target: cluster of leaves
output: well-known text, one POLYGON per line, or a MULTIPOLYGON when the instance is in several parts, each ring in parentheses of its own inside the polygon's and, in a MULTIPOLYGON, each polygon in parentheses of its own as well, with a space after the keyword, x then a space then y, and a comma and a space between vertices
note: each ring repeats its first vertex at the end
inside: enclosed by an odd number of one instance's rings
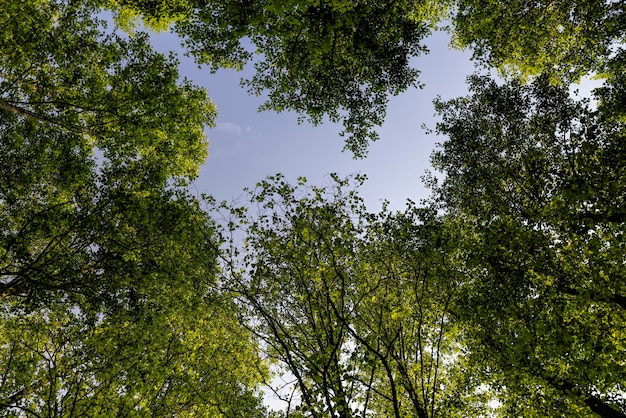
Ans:
POLYGON ((149 303, 144 303, 140 310, 121 310, 98 319, 95 324, 75 309, 61 303, 50 303, 48 308, 18 315, 2 312, 0 327, 0 339, 2 379, 0 383, 0 410, 8 417, 33 416, 126 416, 130 417, 155 416, 208 417, 231 416, 261 416, 262 410, 256 388, 261 366, 255 363, 256 349, 233 315, 229 302, 224 300, 198 300, 191 288, 185 292, 178 287, 160 281, 162 296, 149 295, 149 303))
POLYGON ((125 21, 142 19, 149 26, 159 29, 172 25, 181 38, 186 49, 199 63, 209 65, 213 70, 226 67, 241 69, 250 61, 255 61, 255 75, 241 82, 252 94, 268 96, 260 110, 296 111, 301 119, 317 124, 326 119, 344 124, 347 148, 357 157, 365 157, 369 141, 377 139, 376 127, 383 123, 389 94, 395 95, 418 83, 419 70, 410 66, 410 58, 428 51, 422 41, 444 21, 449 20, 454 46, 461 48, 471 47, 477 60, 504 73, 526 77, 549 74, 553 83, 576 81, 591 71, 604 72, 617 46, 625 42, 626 15, 623 2, 607 0, 575 1, 502 1, 446 0, 377 2, 336 0, 317 1, 299 0, 258 2, 191 0, 110 0, 102 3, 115 11, 125 21))
MULTIPOLYGON (((325 117, 334 122, 343 121, 346 136, 346 148, 357 157, 365 157, 368 141, 377 139, 376 127, 382 124, 389 94, 395 95, 417 84, 418 71, 409 65, 409 59, 426 51, 422 41, 447 12, 447 1, 416 2, 412 1, 381 2, 342 0, 327 1, 293 0, 264 2, 214 1, 192 3, 188 18, 176 22, 175 29, 183 38, 184 45, 199 63, 211 65, 214 69, 226 66, 241 68, 254 56, 255 75, 241 83, 253 94, 268 96, 260 110, 296 111, 302 119, 318 125, 325 117)), ((149 4, 135 5, 141 14, 149 4)))
POLYGON ((514 83, 502 86, 485 78, 475 77, 470 80, 472 96, 436 104, 442 118, 437 130, 449 138, 433 157, 433 165, 446 173, 445 181, 436 189, 436 197, 442 208, 457 218, 457 228, 463 232, 465 278, 460 292, 464 307, 456 312, 457 316, 468 323, 478 343, 471 350, 502 386, 505 412, 509 415, 543 415, 547 409, 554 416, 589 416, 590 411, 603 417, 626 416, 626 400, 623 393, 626 365, 626 273, 624 261, 624 206, 626 198, 626 131, 623 102, 617 107, 613 97, 623 97, 624 84, 608 84, 597 92, 598 106, 594 110, 587 101, 577 102, 570 98, 566 88, 552 86, 543 76, 527 86, 514 83))
POLYGON ((518 0, 503 2, 495 0, 459 0, 453 24, 453 35, 456 46, 473 48, 475 58, 506 73, 519 75, 523 77, 549 74, 553 82, 559 81, 572 82, 592 71, 604 71, 606 62, 612 55, 616 46, 623 44, 626 39, 626 10, 623 2, 610 0, 557 1, 534 1, 518 0))
POLYGON ((265 416, 257 386, 265 381, 287 404, 287 416, 478 416, 499 413, 506 416, 626 417, 626 368, 624 228, 626 197, 625 3, 607 0, 581 1, 372 1, 54 0, 7 0, 0 11, 0 375, 0 411, 7 416, 265 416), (233 207, 229 231, 244 230, 245 245, 226 239, 231 251, 219 252, 220 237, 210 216, 182 187, 196 175, 208 152, 203 130, 214 122, 215 108, 202 89, 179 79, 176 59, 153 52, 145 32, 124 36, 98 18, 104 9, 115 12, 118 24, 128 29, 141 18, 153 30, 173 26, 190 54, 213 70, 255 62, 255 75, 242 83, 255 95, 268 94, 263 110, 294 110, 313 123, 344 121, 347 149, 362 157, 384 117, 387 98, 417 84, 419 71, 409 65, 411 57, 426 52, 423 39, 450 15, 455 44, 473 48, 477 59, 521 80, 500 85, 484 77, 470 78, 471 96, 435 104, 442 119, 437 131, 449 138, 433 157, 433 165, 446 174, 426 208, 410 204, 404 212, 369 213, 348 181, 333 177, 329 188, 290 185, 280 176, 263 181, 249 196, 258 213, 233 207), (564 85, 594 71, 607 81, 596 93, 597 105, 572 100, 564 85), (268 372, 268 364, 292 380, 281 390, 268 372))
MULTIPOLYGON (((458 351, 464 336, 450 318, 450 305, 458 289, 460 277, 453 267, 452 237, 446 236, 433 212, 412 206, 403 213, 393 213, 385 209, 377 214, 368 213, 355 191, 350 189, 350 179, 332 178, 332 184, 325 188, 307 186, 303 178, 296 187, 277 175, 261 183, 250 194, 250 200, 259 211, 251 214, 243 208, 230 208, 234 217, 231 228, 244 228, 246 239, 243 249, 233 242, 227 283, 240 295, 241 302, 248 311, 251 329, 260 339, 268 357, 278 364, 287 381, 282 389, 273 388, 276 394, 287 403, 286 416, 350 417, 355 416, 416 416, 421 417, 478 415, 489 412, 488 393, 482 389, 458 351)), ((355 177, 358 185, 364 178, 355 177)))
POLYGON ((207 154, 204 126, 213 123, 215 109, 203 90, 178 79, 177 61, 152 51, 145 34, 126 39, 109 32, 95 17, 99 10, 82 1, 27 0, 6 2, 0 13, 3 30, 0 39, 0 286, 0 410, 4 416, 145 416, 147 410, 154 416, 252 416, 262 410, 256 385, 264 370, 249 334, 240 326, 230 298, 216 290, 218 244, 213 224, 195 199, 178 187, 197 174, 207 154))
MULTIPOLYGON (((205 91, 186 82, 178 84, 177 60, 152 51, 145 33, 126 39, 114 33, 107 34, 105 23, 96 18, 98 10, 82 1, 29 0, 8 2, 0 14, 0 21, 4 29, 0 39, 0 107, 3 111, 3 128, 21 132, 25 142, 38 135, 31 131, 41 126, 56 132, 58 145, 51 148, 55 151, 63 146, 76 153, 98 148, 111 166, 133 164, 144 167, 149 165, 153 180, 159 182, 174 176, 194 177, 207 154, 204 126, 213 124, 216 109, 208 99, 205 91)), ((19 132, 6 132, 5 138, 16 138, 19 132)), ((28 148, 27 144, 13 144, 12 149, 28 148)))

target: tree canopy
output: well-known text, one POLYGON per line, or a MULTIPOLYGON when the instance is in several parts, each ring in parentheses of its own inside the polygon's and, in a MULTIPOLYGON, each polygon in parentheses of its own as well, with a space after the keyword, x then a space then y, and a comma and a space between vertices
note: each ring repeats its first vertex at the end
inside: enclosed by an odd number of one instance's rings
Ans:
POLYGON ((0 174, 0 289, 2 294, 0 316, 0 408, 5 416, 144 416, 147 409, 154 415, 251 416, 262 409, 256 387, 264 370, 250 335, 239 324, 231 299, 217 290, 217 240, 213 225, 197 201, 180 187, 197 174, 208 150, 203 128, 214 121, 215 109, 204 91, 185 81, 179 83, 176 59, 153 52, 145 35, 126 38, 108 31, 96 17, 98 9, 84 2, 30 1, 9 2, 0 13, 3 29, 0 39, 0 174))
POLYGON ((399 1, 383 3, 337 0, 316 2, 308 0, 258 2, 181 0, 171 1, 112 0, 105 3, 127 21, 139 18, 156 28, 172 25, 181 38, 186 51, 200 63, 209 65, 213 70, 225 67, 243 68, 246 63, 254 61, 255 75, 241 82, 252 94, 268 96, 260 110, 297 111, 301 119, 317 124, 326 119, 343 123, 347 149, 357 157, 365 157, 368 141, 377 139, 376 127, 383 123, 389 95, 396 95, 417 84, 420 69, 411 67, 410 58, 427 52, 424 39, 448 20, 454 47, 473 49, 475 59, 485 66, 498 68, 503 74, 526 77, 549 74, 553 83, 569 83, 591 73, 603 73, 612 68, 609 63, 625 41, 626 14, 623 3, 609 0, 540 2, 514 1, 509 2, 460 0, 399 1))
POLYGON ((260 110, 296 111, 302 119, 317 125, 326 118, 333 122, 343 121, 346 147, 357 157, 365 156, 368 142, 377 138, 375 128, 383 123, 389 95, 394 95, 418 84, 419 71, 410 66, 410 58, 426 52, 423 40, 447 14, 449 2, 445 1, 414 2, 405 0, 388 3, 337 0, 320 2, 301 0, 260 2, 220 1, 120 1, 115 3, 121 15, 142 16, 148 24, 171 21, 185 48, 199 63, 206 64, 214 70, 225 67, 243 68, 246 63, 254 61, 255 75, 241 82, 252 94, 268 96, 260 110))
MULTIPOLYGON (((450 137, 433 157, 434 166, 446 172, 446 179, 436 191, 441 206, 458 218, 457 225, 463 232, 466 254, 462 268, 466 271, 461 300, 464 307, 456 313, 469 322, 478 340, 476 350, 512 397, 505 410, 511 415, 544 414, 547 407, 554 416, 589 416, 591 411, 603 417, 626 416, 626 404, 623 388, 626 359, 624 328, 626 300, 626 272, 624 268, 624 200, 626 196, 625 127, 623 119, 604 112, 608 103, 601 96, 608 90, 601 90, 600 103, 595 111, 587 102, 575 102, 564 88, 551 86, 544 77, 529 85, 511 84, 500 86, 490 79, 474 77, 470 82, 472 93, 471 97, 436 103, 442 118, 437 130, 450 137)), ((624 86, 613 86, 609 91, 617 95, 624 86)))
POLYGON ((626 33, 626 12, 623 2, 608 0, 570 1, 564 0, 531 2, 523 0, 507 1, 459 0, 453 24, 453 34, 456 46, 473 48, 475 58, 502 71, 525 76, 536 76, 540 74, 551 74, 553 79, 568 82, 577 80, 591 71, 602 72, 606 69, 605 65, 617 48, 622 48, 626 33))
POLYGON ((372 417, 503 416, 626 417, 626 272, 624 230, 626 199, 625 3, 613 1, 372 1, 54 0, 7 0, 0 11, 0 308, 0 410, 5 417, 42 416, 372 417), (180 77, 176 57, 153 51, 148 31, 173 28, 187 53, 210 71, 254 65, 254 74, 241 82, 251 94, 267 96, 261 110, 296 111, 301 120, 343 122, 347 150, 362 158, 384 120, 388 98, 420 83, 410 59, 426 52, 425 39, 447 19, 454 46, 472 48, 478 62, 507 76, 499 81, 477 75, 469 78, 470 96, 434 102, 440 119, 436 132, 446 137, 431 159, 442 180, 430 179, 432 198, 399 211, 369 212, 356 191, 365 178, 331 176, 328 186, 311 186, 302 177, 295 186, 278 174, 259 183, 242 207, 199 199, 186 190, 208 155, 205 128, 214 125, 217 110, 203 89, 180 77), (590 99, 574 100, 569 87, 583 75, 595 75, 605 80, 590 99), (261 387, 274 393, 287 405, 282 412, 267 412, 261 387), (215 220, 219 208, 230 214, 225 225, 215 220))
MULTIPOLYGON (((288 404, 286 415, 323 417, 410 416, 425 417, 478 415, 490 411, 489 395, 457 351, 464 346, 464 333, 450 318, 450 306, 457 292, 460 277, 453 267, 453 250, 433 212, 412 206, 402 214, 384 210, 379 213, 369 213, 348 180, 333 176, 328 188, 308 186, 303 178, 296 187, 277 176, 263 181, 250 194, 250 201, 258 206, 258 213, 250 213, 243 208, 231 209, 246 235, 245 246, 230 253, 229 265, 238 267, 226 271, 230 285, 247 309, 253 330, 263 343, 268 358, 274 359, 287 382, 283 390, 274 389, 288 404)), ((357 185, 364 180, 356 176, 357 185)))
MULTIPOLYGON (((77 2, 32 1, 12 3, 3 12, 5 19, 3 32, 0 109, 3 157, 0 164, 3 180, 0 190, 2 237, 2 293, 21 296, 32 302, 48 299, 48 292, 101 298, 113 290, 106 288, 110 283, 101 279, 109 264, 141 259, 144 254, 154 259, 159 252, 153 237, 178 223, 189 223, 200 215, 186 195, 167 189, 168 184, 181 184, 196 175, 207 153, 204 125, 212 122, 215 110, 204 91, 186 82, 179 84, 176 62, 152 51, 145 35, 127 39, 103 33, 103 23, 94 18, 95 11, 91 6, 77 2), (31 21, 22 22, 17 17, 28 14, 31 21)), ((133 282, 121 277, 110 282, 133 282)), ((144 269, 156 263, 140 262, 144 269)), ((198 240, 210 240, 199 235, 198 240)))

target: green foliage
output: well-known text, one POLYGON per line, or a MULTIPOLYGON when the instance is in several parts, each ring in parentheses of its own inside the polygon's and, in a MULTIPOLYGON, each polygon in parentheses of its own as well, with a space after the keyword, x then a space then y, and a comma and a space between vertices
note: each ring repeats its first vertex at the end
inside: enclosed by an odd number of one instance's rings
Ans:
POLYGON ((65 135, 74 135, 72 142, 82 151, 90 151, 96 146, 114 165, 130 159, 136 162, 143 162, 161 170, 162 180, 174 176, 195 176, 206 155, 207 144, 204 137, 204 127, 214 122, 215 108, 202 90, 188 83, 178 84, 177 61, 152 51, 145 33, 126 40, 114 34, 105 34, 103 23, 93 17, 98 10, 77 1, 62 3, 50 1, 9 2, 0 15, 0 22, 4 29, 0 39, 0 103, 3 125, 10 124, 12 130, 39 128, 20 128, 19 124, 43 125, 65 135))
MULTIPOLYGON (((243 228, 246 238, 245 247, 230 254, 227 280, 249 310, 250 324, 267 349, 267 355, 293 377, 291 392, 281 393, 289 407, 314 416, 416 416, 423 417, 480 415, 489 411, 488 396, 458 353, 463 345, 463 334, 450 316, 449 305, 458 285, 458 276, 451 266, 454 256, 446 250, 450 246, 434 213, 411 205, 404 214, 394 214, 385 209, 379 214, 369 214, 348 180, 333 176, 329 187, 309 187, 302 178, 297 186, 292 186, 279 175, 260 183, 250 196, 251 205, 260 209, 251 215, 242 209, 233 209, 231 228, 243 228)), ((357 176, 354 180, 358 186, 363 179, 357 176)))
POLYGON ((462 232, 463 270, 467 276, 462 287, 457 314, 469 322, 477 342, 473 349, 477 358, 501 385, 506 415, 542 415, 549 409, 551 416, 588 416, 592 411, 601 416, 625 416, 626 406, 623 391, 626 349, 623 324, 626 319, 626 272, 624 268, 624 200, 626 195, 625 128, 623 120, 604 110, 614 108, 613 98, 622 94, 623 86, 607 84, 601 92, 599 110, 593 110, 588 103, 572 101, 566 89, 551 86, 545 78, 538 78, 530 87, 514 83, 501 86, 485 78, 474 77, 470 81, 473 94, 469 97, 436 104, 442 119, 437 131, 450 137, 433 157, 433 164, 446 174, 445 182, 437 188, 437 199, 450 214, 458 217, 457 228, 462 232))
POLYGON ((271 369, 294 379, 276 393, 288 403, 284 415, 297 417, 406 416, 510 416, 625 417, 626 289, 624 230, 626 200, 625 23, 623 1, 492 2, 461 0, 453 20, 455 44, 474 48, 477 59, 522 79, 502 85, 481 77, 470 78, 471 97, 435 103, 442 118, 437 130, 449 137, 432 161, 446 176, 428 208, 409 204, 404 212, 369 213, 354 189, 365 179, 333 179, 328 187, 310 187, 303 178, 294 187, 278 176, 262 181, 249 197, 257 213, 230 207, 228 250, 221 252, 215 226, 198 201, 181 188, 196 176, 208 152, 204 129, 214 123, 216 109, 203 90, 179 79, 177 59, 153 52, 139 23, 155 31, 173 27, 197 62, 212 68, 241 68, 254 61, 255 75, 241 83, 253 94, 267 96, 261 110, 294 111, 313 124, 343 121, 347 148, 361 158, 384 118, 388 97, 418 84, 418 72, 408 61, 427 50, 422 42, 452 10, 452 1, 378 3, 366 1, 63 0, 7 0, 0 11, 0 367, 0 410, 4 416, 266 416, 257 388, 260 382, 275 386, 271 369), (591 72, 607 80, 596 92, 597 108, 572 100, 561 84, 591 72), (133 35, 124 37, 96 17, 106 10, 114 12, 116 24, 133 35), (495 413, 489 405, 495 393, 502 406, 495 413), (240 247, 236 239, 242 231, 247 239, 240 247))
MULTIPOLYGON (((214 71, 220 68, 242 69, 247 63, 254 62, 255 74, 242 82, 251 94, 267 96, 260 110, 295 111, 300 120, 318 124, 326 120, 343 123, 346 146, 357 157, 365 157, 369 141, 377 139, 376 127, 383 123, 389 95, 395 95, 418 83, 418 70, 409 65, 409 59, 427 51, 422 40, 456 9, 453 18, 453 43, 460 47, 472 47, 477 58, 505 73, 527 76, 550 74, 552 83, 575 80, 592 71, 604 74, 613 67, 607 64, 624 40, 625 14, 621 2, 598 0, 583 2, 501 2, 433 0, 418 2, 405 0, 391 4, 340 0, 317 2, 301 0, 259 2, 179 0, 91 0, 92 14, 99 8, 113 11, 118 26, 133 33, 141 21, 151 30, 166 30, 171 27, 180 35, 187 52, 200 64, 207 64, 214 71)), ((35 9, 42 5, 50 11, 58 7, 54 1, 36 2, 28 3, 35 9)), ((5 16, 14 16, 22 11, 8 7, 5 16)), ((46 15, 35 21, 55 21, 46 15)), ((4 37, 20 38, 9 31, 4 37)), ((66 42, 58 42, 71 48, 76 46, 66 42)), ((48 44, 42 51, 52 50, 48 44)))
POLYGON ((141 240, 167 226, 167 210, 160 217, 146 211, 165 210, 188 200, 174 201, 176 197, 164 189, 168 183, 180 183, 195 176, 206 155, 205 124, 213 122, 214 108, 203 92, 187 83, 179 87, 175 62, 151 51, 144 35, 125 40, 113 35, 105 35, 101 24, 91 17, 95 10, 79 2, 57 4, 49 1, 9 2, 2 15, 4 29, 0 44, 0 123, 2 158, 0 165, 3 181, 0 190, 2 292, 23 297, 34 303, 48 299, 48 292, 88 294, 98 298, 125 282, 121 278, 114 281, 101 280, 94 271, 119 259, 126 262, 141 260, 140 247, 148 244, 141 240), (14 17, 23 15, 29 17, 21 22, 14 17))
POLYGON ((128 39, 106 32, 104 25, 94 17, 100 10, 80 1, 31 1, 5 1, 0 14, 0 154, 0 412, 5 416, 257 416, 263 413, 256 387, 265 370, 249 333, 240 326, 231 298, 217 290, 217 240, 212 223, 196 201, 180 187, 196 175, 208 151, 203 129, 214 120, 215 109, 203 90, 178 80, 177 61, 153 52, 144 33, 128 39))
POLYGON ((343 121, 347 148, 357 157, 365 157, 368 141, 377 139, 375 128, 383 123, 389 94, 395 95, 417 84, 418 71, 410 67, 409 59, 426 51, 422 41, 448 12, 450 2, 444 1, 378 3, 365 1, 334 1, 314 2, 307 0, 256 2, 224 1, 145 1, 121 0, 107 5, 131 16, 143 16, 149 25, 161 19, 173 22, 175 31, 180 34, 187 50, 199 63, 208 65, 214 70, 221 68, 241 68, 254 57, 256 74, 241 83, 254 95, 267 95, 267 100, 260 110, 296 111, 301 119, 318 125, 326 118, 333 122, 343 121))
POLYGON ((93 323, 65 303, 49 303, 47 308, 34 313, 16 316, 3 314, 0 324, 0 343, 2 379, 0 383, 0 410, 8 417, 31 416, 95 416, 108 417, 123 416, 196 417, 261 416, 260 400, 254 389, 261 369, 247 333, 242 330, 227 303, 216 298, 201 301, 190 287, 186 292, 178 288, 173 296, 170 289, 164 289, 160 298, 154 296, 139 310, 119 311, 93 323))
POLYGON ((602 71, 604 62, 610 57, 611 49, 625 41, 626 15, 623 2, 608 0, 571 1, 567 0, 530 2, 523 0, 508 1, 460 0, 453 24, 453 35, 456 46, 473 48, 475 57, 505 73, 527 76, 535 76, 543 73, 552 74, 552 81, 569 83, 592 71, 602 71))
POLYGON ((194 56, 198 63, 209 65, 214 71, 220 68, 242 69, 246 63, 254 62, 255 74, 241 82, 251 93, 268 97, 260 110, 295 111, 301 120, 317 124, 325 120, 343 123, 346 148, 357 157, 365 157, 368 141, 377 139, 376 127, 383 124, 388 98, 418 84, 419 70, 409 66, 409 59, 427 51, 422 41, 444 20, 451 18, 453 44, 462 48, 471 47, 474 51, 474 57, 506 74, 527 78, 549 73, 552 84, 569 83, 591 72, 602 73, 615 70, 608 63, 624 42, 626 22, 623 3, 609 0, 532 2, 516 1, 430 0, 425 2, 403 1, 388 3, 336 0, 317 2, 301 0, 259 2, 170 0, 151 1, 134 0, 108 0, 100 4, 117 12, 122 25, 128 26, 141 17, 150 28, 161 30, 171 25, 181 37, 188 53, 194 56))
POLYGON ((212 224, 193 199, 179 192, 155 192, 143 197, 137 190, 101 188, 90 200, 44 209, 40 212, 25 214, 27 221, 15 235, 4 236, 2 262, 3 288, 0 350, 2 354, 0 392, 0 409, 12 416, 31 414, 65 416, 143 416, 148 412, 156 416, 232 416, 244 413, 247 417, 260 412, 260 399, 254 388, 264 372, 250 335, 241 328, 232 302, 215 288, 216 267, 216 245, 212 224))

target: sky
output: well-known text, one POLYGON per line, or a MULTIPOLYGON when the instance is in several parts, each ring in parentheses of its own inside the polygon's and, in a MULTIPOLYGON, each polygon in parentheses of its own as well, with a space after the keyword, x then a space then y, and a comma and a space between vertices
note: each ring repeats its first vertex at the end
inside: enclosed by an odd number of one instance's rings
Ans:
POLYGON ((444 138, 425 134, 422 124, 434 129, 436 121, 432 101, 438 94, 446 100, 467 94, 466 77, 476 71, 470 59, 472 53, 449 49, 449 35, 439 31, 426 40, 430 53, 413 59, 412 64, 421 71, 420 81, 425 87, 411 89, 390 99, 385 124, 378 129, 380 139, 370 145, 367 158, 355 160, 349 151, 342 152, 343 138, 338 135, 343 127, 328 122, 316 127, 306 123, 298 125, 296 113, 257 112, 264 99, 249 95, 239 84, 241 78, 251 74, 252 68, 246 68, 241 72, 221 70, 213 74, 206 68, 198 69, 191 59, 184 56, 175 35, 167 33, 152 36, 155 49, 163 52, 173 50, 181 61, 180 74, 206 89, 218 109, 217 126, 206 131, 209 141, 209 156, 190 190, 195 194, 207 193, 220 200, 245 202, 244 187, 251 187, 269 175, 281 173, 295 183, 298 177, 303 176, 312 184, 319 185, 328 183, 328 173, 337 173, 342 177, 355 173, 367 174, 368 180, 359 190, 369 210, 375 211, 379 209, 383 200, 389 200, 391 209, 398 210, 403 209, 407 198, 416 201, 427 197, 429 193, 420 179, 430 167, 429 158, 437 142, 442 142, 444 138))
MULTIPOLYGON (((407 198, 417 202, 428 197, 429 191, 424 187, 421 178, 430 168, 429 159, 438 142, 443 142, 446 138, 426 133, 422 125, 434 130, 437 120, 432 102, 438 95, 447 100, 467 95, 466 77, 478 70, 471 60, 471 52, 455 50, 449 47, 450 37, 444 32, 437 32, 426 40, 431 53, 413 59, 412 64, 421 71, 420 81, 424 88, 414 88, 390 99, 385 124, 378 129, 380 140, 370 145, 367 158, 355 160, 350 152, 342 152, 343 140, 338 134, 343 129, 340 125, 328 123, 315 127, 308 124, 298 124, 296 113, 257 112, 257 108, 263 103, 263 99, 251 96, 239 85, 240 78, 251 75, 251 67, 239 72, 232 70, 221 70, 214 74, 207 69, 198 69, 191 59, 184 57, 175 35, 164 33, 153 36, 153 46, 163 52, 174 50, 179 54, 181 75, 206 88, 218 109, 217 125, 206 132, 210 142, 209 155, 198 177, 191 185, 191 192, 198 196, 203 193, 212 195, 218 200, 245 204, 245 187, 251 188, 267 176, 282 172, 289 181, 295 182, 302 175, 315 185, 328 183, 328 173, 337 173, 343 177, 353 173, 367 174, 368 179, 359 191, 370 212, 379 210, 383 200, 389 200, 391 210, 403 210, 407 198)), ((285 406, 268 393, 264 401, 273 409, 280 409, 285 406)), ((588 96, 589 90, 599 82, 591 83, 587 80, 581 88, 582 95, 588 96)))
MULTIPOLYGON (((305 123, 298 125, 296 113, 257 112, 264 99, 249 95, 240 85, 240 79, 252 74, 252 68, 246 68, 241 72, 221 70, 213 74, 206 68, 199 70, 192 59, 184 56, 175 34, 163 33, 152 36, 153 46, 161 52, 176 51, 181 62, 180 73, 197 85, 205 88, 218 109, 217 124, 206 132, 209 140, 209 156, 201 169, 200 176, 191 184, 191 192, 198 196, 203 193, 212 195, 217 199, 246 205, 245 187, 253 188, 255 184, 270 175, 281 173, 294 184, 299 176, 305 176, 310 184, 321 185, 329 182, 328 173, 336 173, 343 177, 355 173, 366 174, 368 179, 358 192, 371 212, 380 210, 383 200, 388 200, 390 210, 403 210, 407 199, 417 202, 428 197, 429 193, 420 180, 430 167, 429 158, 437 142, 443 142, 444 138, 425 134, 422 124, 434 130, 436 121, 433 102, 438 95, 447 100, 467 94, 466 78, 476 70, 470 59, 472 53, 449 49, 450 36, 443 32, 437 32, 425 41, 431 53, 412 59, 412 65, 421 71, 419 81, 424 87, 411 89, 390 99, 385 123, 377 130, 381 139, 370 144, 367 158, 355 160, 351 152, 342 150, 344 145, 343 138, 338 135, 342 128, 340 124, 325 123, 315 127, 305 123)), ((268 392, 265 401, 272 409, 280 409, 285 406, 268 392)))

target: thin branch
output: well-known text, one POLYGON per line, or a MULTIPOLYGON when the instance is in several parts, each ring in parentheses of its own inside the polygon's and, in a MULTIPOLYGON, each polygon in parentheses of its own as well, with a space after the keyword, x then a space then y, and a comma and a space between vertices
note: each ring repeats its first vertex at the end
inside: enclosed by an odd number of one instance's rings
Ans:
POLYGON ((52 124, 63 128, 72 131, 76 131, 84 133, 90 135, 94 136, 96 135, 94 131, 86 127, 68 126, 54 118, 41 114, 35 112, 13 104, 3 100, 0 100, 0 109, 6 110, 19 116, 27 117, 35 119, 41 122, 52 124))

